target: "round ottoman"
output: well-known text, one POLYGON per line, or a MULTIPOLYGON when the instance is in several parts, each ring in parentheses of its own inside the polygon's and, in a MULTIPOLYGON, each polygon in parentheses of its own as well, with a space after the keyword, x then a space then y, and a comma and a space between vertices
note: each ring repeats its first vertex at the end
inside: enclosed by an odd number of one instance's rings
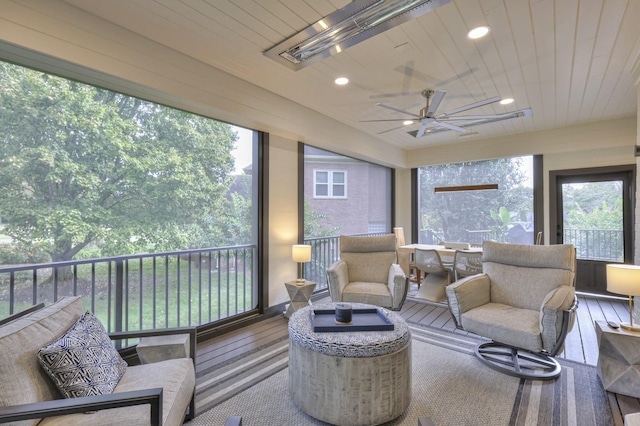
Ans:
MULTIPOLYGON (((411 402, 411 336, 404 318, 393 312, 382 310, 394 325, 393 331, 314 332, 311 321, 311 309, 335 309, 335 304, 318 304, 301 309, 294 313, 289 320, 289 393, 295 405, 310 416, 335 425, 373 425, 387 422, 401 415, 411 402)), ((376 307, 371 305, 352 303, 354 309, 376 307)))

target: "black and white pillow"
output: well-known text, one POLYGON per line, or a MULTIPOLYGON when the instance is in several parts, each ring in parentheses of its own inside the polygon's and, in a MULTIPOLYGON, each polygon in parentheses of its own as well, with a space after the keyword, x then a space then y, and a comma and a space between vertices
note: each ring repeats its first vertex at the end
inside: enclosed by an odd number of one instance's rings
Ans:
POLYGON ((114 347, 106 331, 98 319, 92 313, 87 312, 62 336, 45 347, 39 350, 37 355, 41 365, 54 382, 65 398, 107 394, 112 393, 125 371, 127 365, 114 347))

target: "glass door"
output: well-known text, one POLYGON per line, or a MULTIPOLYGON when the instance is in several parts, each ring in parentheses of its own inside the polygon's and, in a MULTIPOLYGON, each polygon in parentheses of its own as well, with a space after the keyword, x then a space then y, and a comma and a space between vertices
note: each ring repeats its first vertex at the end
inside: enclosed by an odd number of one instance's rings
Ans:
POLYGON ((633 170, 623 171, 591 169, 587 171, 563 174, 555 172, 556 202, 556 243, 573 244, 576 248, 578 262, 577 271, 576 289, 587 293, 606 294, 606 263, 631 263, 633 258, 632 243, 632 216, 633 170))

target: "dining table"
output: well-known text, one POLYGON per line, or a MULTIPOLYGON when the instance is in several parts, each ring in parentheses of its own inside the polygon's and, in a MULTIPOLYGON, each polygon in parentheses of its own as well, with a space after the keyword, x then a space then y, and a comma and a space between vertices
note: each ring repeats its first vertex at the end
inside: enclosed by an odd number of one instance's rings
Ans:
POLYGON ((482 252, 482 247, 471 247, 464 249, 449 248, 444 245, 422 244, 410 244, 406 245, 398 246, 398 263, 404 272, 405 276, 409 277, 411 268, 416 268, 416 282, 420 288, 421 275, 421 271, 413 265, 411 261, 416 249, 429 250, 429 249, 438 251, 439 254, 444 265, 453 269, 454 258, 456 250, 459 250, 467 252, 482 252))

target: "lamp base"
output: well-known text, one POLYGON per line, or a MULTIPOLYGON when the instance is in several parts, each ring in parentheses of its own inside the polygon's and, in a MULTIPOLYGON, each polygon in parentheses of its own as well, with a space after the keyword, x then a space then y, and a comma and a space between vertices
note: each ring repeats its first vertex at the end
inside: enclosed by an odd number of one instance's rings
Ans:
POLYGON ((305 284, 306 282, 307 281, 303 278, 299 278, 297 279, 296 280, 296 284, 297 286, 301 286, 305 284))
POLYGON ((634 332, 640 332, 640 324, 632 324, 624 322, 622 323, 620 323, 620 325, 623 329, 634 332))

